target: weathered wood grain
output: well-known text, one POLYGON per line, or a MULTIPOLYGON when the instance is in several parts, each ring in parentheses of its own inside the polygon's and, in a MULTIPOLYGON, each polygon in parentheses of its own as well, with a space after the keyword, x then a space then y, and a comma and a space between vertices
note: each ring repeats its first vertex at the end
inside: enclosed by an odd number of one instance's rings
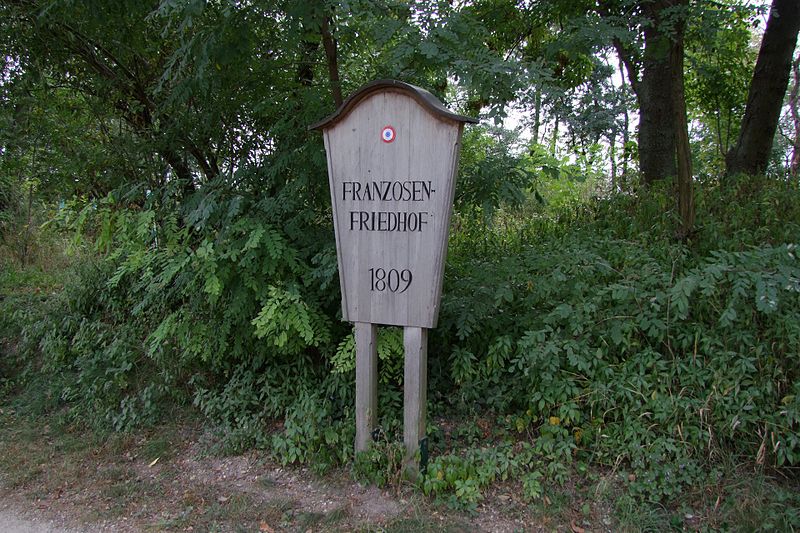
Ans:
POLYGON ((356 322, 355 327, 356 355, 356 429, 355 448, 356 452, 366 451, 372 439, 372 433, 377 424, 377 325, 368 323, 356 322))
POLYGON ((447 119, 432 113, 407 94, 392 88, 365 98, 345 117, 324 132, 336 235, 344 320, 419 327, 435 327, 438 317, 445 256, 463 122, 447 119), (389 143, 382 141, 381 132, 388 125, 395 130, 395 139, 389 143), (381 195, 388 186, 395 194, 381 195), (372 188, 377 194, 358 194, 372 188), (392 220, 397 220, 396 229, 392 231, 392 220), (412 232, 412 220, 418 221, 412 232))
POLYGON ((404 327, 404 348, 405 352, 404 375, 404 427, 403 431, 406 454, 404 466, 407 474, 414 478, 418 472, 417 453, 419 449, 421 440, 425 438, 426 428, 427 382, 427 329, 416 327, 404 327))

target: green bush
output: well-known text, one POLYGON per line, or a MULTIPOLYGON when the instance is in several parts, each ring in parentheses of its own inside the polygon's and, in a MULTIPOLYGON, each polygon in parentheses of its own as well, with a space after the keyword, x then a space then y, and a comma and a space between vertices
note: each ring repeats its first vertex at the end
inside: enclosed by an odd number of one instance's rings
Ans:
MULTIPOLYGON (((518 479, 527 500, 537 499, 546 486, 562 484, 575 464, 624 465, 632 472, 631 493, 641 500, 668 501, 693 482, 713 483, 717 459, 728 456, 778 468, 800 464, 800 267, 797 260, 798 194, 770 181, 701 184, 698 196, 698 230, 686 243, 674 240, 669 198, 659 190, 555 207, 534 202, 512 211, 499 207, 491 224, 465 210, 454 218, 439 327, 430 333, 430 414, 454 418, 493 417, 500 421, 488 437, 462 435, 458 453, 432 434, 431 459, 422 490, 471 509, 496 479, 518 479)), ((155 421, 176 404, 192 403, 217 426, 229 451, 255 446, 270 449, 282 463, 308 463, 319 469, 353 460, 353 344, 351 328, 340 321, 335 254, 327 218, 312 218, 275 203, 215 197, 213 191, 197 199, 182 215, 161 216, 158 211, 122 209, 113 198, 61 214, 108 253, 81 266, 62 292, 44 309, 19 308, 11 336, 18 339, 18 356, 29 363, 29 375, 50 375, 50 396, 73 418, 100 428, 124 430, 155 421)), ((384 329, 379 337, 381 426, 388 451, 398 437, 402 399, 402 342, 400 329, 384 329)), ((388 484, 396 469, 372 456, 357 459, 356 475, 388 484)))
MULTIPOLYGON (((744 198, 740 184, 708 187, 702 194, 701 207, 714 206, 693 240, 685 244, 671 239, 669 210, 663 207, 668 200, 657 191, 636 198, 621 196, 599 201, 592 213, 577 213, 569 229, 550 228, 535 218, 515 229, 516 236, 536 232, 527 243, 497 228, 463 227, 451 247, 440 326, 433 334, 434 352, 447 355, 448 373, 438 375, 436 388, 453 389, 447 396, 453 408, 464 412, 491 411, 510 414, 521 439, 541 439, 552 420, 574 437, 578 452, 597 463, 612 465, 624 459, 638 474, 634 492, 653 501, 667 500, 703 476, 715 459, 731 455, 760 464, 797 465, 800 458, 797 400, 800 345, 800 265, 796 259, 800 212, 780 184, 763 182, 744 198), (672 471, 663 464, 685 465, 672 471)), ((554 459, 569 465, 569 455, 554 459)))

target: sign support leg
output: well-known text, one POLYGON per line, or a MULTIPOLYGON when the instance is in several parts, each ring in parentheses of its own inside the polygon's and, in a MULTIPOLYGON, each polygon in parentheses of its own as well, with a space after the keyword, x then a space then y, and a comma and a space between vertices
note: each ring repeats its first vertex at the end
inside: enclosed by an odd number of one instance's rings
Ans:
POLYGON ((355 449, 356 453, 367 450, 372 439, 372 433, 377 424, 377 325, 371 323, 355 322, 356 362, 356 426, 355 449))
POLYGON ((427 329, 418 327, 404 327, 404 347, 405 351, 404 366, 404 442, 406 453, 404 468, 407 474, 414 479, 419 472, 419 466, 417 462, 417 454, 425 437, 426 427, 427 377, 427 329))

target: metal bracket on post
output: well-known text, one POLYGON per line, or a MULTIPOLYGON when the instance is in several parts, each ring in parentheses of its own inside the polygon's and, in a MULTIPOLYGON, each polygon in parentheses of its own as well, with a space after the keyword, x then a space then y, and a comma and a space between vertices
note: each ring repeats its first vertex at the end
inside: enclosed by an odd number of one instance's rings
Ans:
POLYGON ((427 329, 418 327, 404 327, 404 348, 405 352, 404 371, 404 442, 406 453, 404 464, 405 474, 414 480, 419 473, 419 465, 417 461, 417 455, 420 450, 420 444, 425 439, 426 427, 427 379, 427 329))
POLYGON ((356 362, 356 428, 355 449, 356 453, 366 451, 370 445, 373 431, 377 425, 377 325, 372 323, 355 322, 356 362))

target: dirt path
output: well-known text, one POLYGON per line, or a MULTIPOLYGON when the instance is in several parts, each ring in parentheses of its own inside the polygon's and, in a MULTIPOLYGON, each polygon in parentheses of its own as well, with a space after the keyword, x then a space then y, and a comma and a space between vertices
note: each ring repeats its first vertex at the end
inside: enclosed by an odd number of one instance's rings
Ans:
POLYGON ((55 522, 56 521, 46 518, 23 515, 18 511, 0 503, 0 531, 7 533, 83 533, 80 530, 68 528, 55 522))
POLYGON ((272 533, 279 531, 317 532, 322 531, 506 531, 539 529, 519 515, 498 513, 498 501, 485 500, 476 515, 453 512, 431 503, 412 487, 401 486, 386 490, 356 482, 347 468, 319 476, 305 468, 280 466, 265 453, 254 451, 239 455, 222 457, 209 452, 208 437, 199 428, 179 423, 137 435, 113 436, 99 441, 84 433, 6 415, 0 422, 0 533, 55 533, 169 531, 250 531, 272 533))
POLYGON ((357 484, 344 474, 319 477, 303 469, 280 467, 257 453, 221 458, 202 454, 192 444, 171 457, 155 460, 133 450, 114 458, 91 452, 79 458, 71 457, 67 460, 51 453, 46 454, 53 464, 26 465, 22 456, 17 479, 0 479, 0 533, 42 533, 96 531, 133 532, 147 530, 205 531, 210 529, 219 531, 346 530, 352 527, 379 527, 405 515, 408 510, 407 503, 380 489, 357 484))
POLYGON ((48 524, 42 524, 29 520, 24 519, 7 511, 0 511, 0 530, 9 533, 54 533, 59 530, 48 524))

